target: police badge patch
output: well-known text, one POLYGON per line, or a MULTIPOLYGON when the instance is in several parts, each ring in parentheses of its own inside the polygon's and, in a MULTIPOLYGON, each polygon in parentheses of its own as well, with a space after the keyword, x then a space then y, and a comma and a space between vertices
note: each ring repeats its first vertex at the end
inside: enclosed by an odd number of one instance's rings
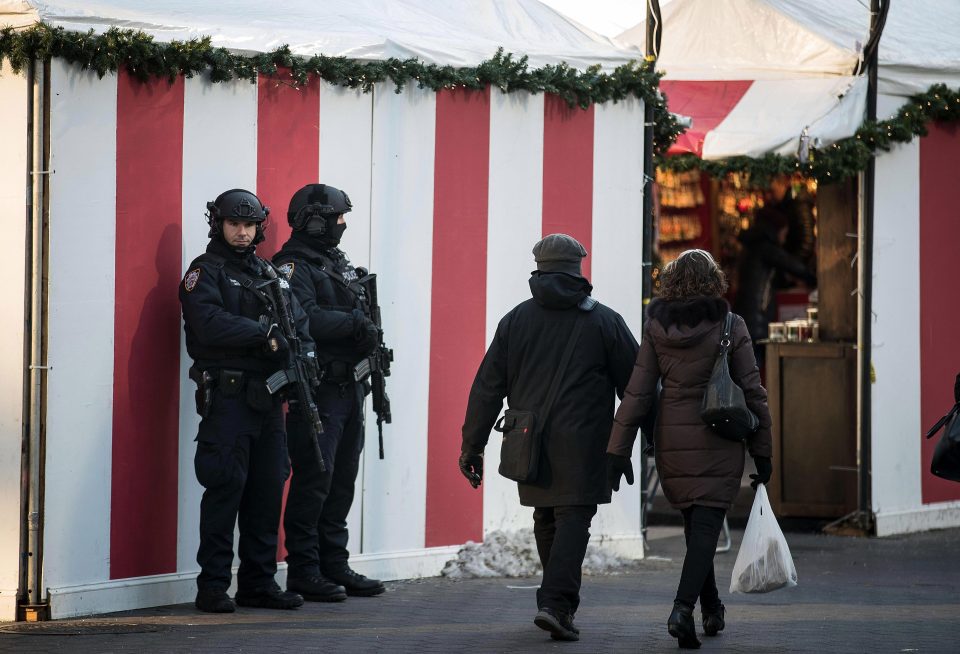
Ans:
POLYGON ((198 268, 188 272, 185 276, 183 281, 185 290, 188 292, 192 291, 195 287, 199 279, 200 273, 200 269, 198 268))
POLYGON ((292 278, 295 266, 295 262, 290 262, 280 265, 278 268, 280 271, 288 280, 292 278))

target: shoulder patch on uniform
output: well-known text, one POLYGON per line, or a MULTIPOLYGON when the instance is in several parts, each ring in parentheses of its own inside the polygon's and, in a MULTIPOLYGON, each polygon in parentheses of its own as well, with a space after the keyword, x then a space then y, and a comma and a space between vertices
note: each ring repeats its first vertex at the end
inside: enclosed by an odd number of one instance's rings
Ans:
POLYGON ((200 276, 201 268, 196 268, 189 271, 185 276, 183 282, 185 290, 189 292, 193 290, 197 284, 200 276))
POLYGON ((278 266, 279 271, 285 276, 288 280, 292 278, 294 272, 295 266, 295 262, 289 262, 278 266))

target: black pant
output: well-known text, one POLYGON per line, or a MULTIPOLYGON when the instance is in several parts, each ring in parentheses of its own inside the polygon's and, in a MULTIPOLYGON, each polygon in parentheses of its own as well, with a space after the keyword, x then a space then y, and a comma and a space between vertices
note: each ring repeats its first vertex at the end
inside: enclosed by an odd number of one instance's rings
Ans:
POLYGON ((702 609, 715 610, 721 605, 716 583, 713 561, 719 536, 726 513, 724 509, 695 505, 682 510, 684 525, 684 533, 687 549, 677 592, 676 600, 694 607, 699 596, 702 609))
POLYGON ((319 438, 327 472, 319 471, 309 434, 297 407, 292 407, 287 416, 287 429, 293 473, 284 516, 285 541, 289 577, 309 577, 321 572, 340 569, 347 565, 349 553, 347 549, 348 538, 347 517, 353 502, 364 439, 363 386, 354 382, 343 386, 322 383, 317 394, 317 404, 323 420, 324 431, 319 438))
POLYGON ((197 479, 204 488, 200 510, 200 543, 196 559, 202 569, 196 581, 200 590, 227 590, 231 582, 232 572, 234 528, 239 519, 239 556, 238 589, 253 590, 271 587, 275 582, 278 534, 284 482, 290 474, 280 399, 275 399, 271 410, 257 411, 250 407, 243 396, 224 397, 218 389, 215 393, 209 415, 201 420, 197 441, 195 468, 197 479))
POLYGON ((589 529, 593 517, 597 511, 597 505, 577 505, 573 506, 537 507, 534 511, 534 531, 538 552, 543 568, 543 579, 537 594, 538 608, 548 608, 573 613, 577 610, 580 600, 581 570, 589 539, 589 529))

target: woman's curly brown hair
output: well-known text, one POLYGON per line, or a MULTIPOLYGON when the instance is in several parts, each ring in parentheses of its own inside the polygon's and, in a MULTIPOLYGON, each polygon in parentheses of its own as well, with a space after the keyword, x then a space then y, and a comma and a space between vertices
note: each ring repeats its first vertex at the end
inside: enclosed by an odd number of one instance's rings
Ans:
POLYGON ((729 286, 724 273, 709 252, 699 249, 685 250, 679 257, 664 268, 660 276, 660 297, 665 300, 683 299, 697 296, 722 297, 729 286))

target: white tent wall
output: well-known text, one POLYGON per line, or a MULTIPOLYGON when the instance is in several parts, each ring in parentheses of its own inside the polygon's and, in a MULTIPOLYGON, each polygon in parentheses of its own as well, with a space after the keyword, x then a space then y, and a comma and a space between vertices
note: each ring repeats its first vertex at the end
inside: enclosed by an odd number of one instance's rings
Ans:
MULTIPOLYGON (((212 84, 202 77, 185 80, 183 140, 183 176, 181 269, 186 270, 192 260, 202 252, 208 243, 208 227, 204 215, 204 204, 228 188, 256 188, 257 106, 257 86, 244 82, 212 84)), ((186 352, 181 329, 178 478, 177 570, 192 570, 196 568, 196 555, 199 542, 200 486, 196 479, 193 462, 196 445, 194 441, 200 420, 195 410, 194 385, 188 382, 187 372, 192 362, 186 352)))
MULTIPOLYGON (((130 120, 121 107, 146 97, 120 75, 97 76, 55 59, 51 67, 51 159, 48 341, 52 370, 48 391, 44 576, 55 618, 190 601, 195 591, 200 489, 192 470, 197 423, 180 326, 166 323, 156 334, 176 338, 176 360, 160 388, 178 384, 170 405, 178 412, 168 437, 176 442, 139 455, 124 449, 138 435, 122 417, 132 400, 123 375, 148 374, 135 367, 124 323, 141 324, 149 314, 129 314, 131 303, 118 300, 131 275, 176 311, 176 278, 170 284, 162 270, 163 244, 138 233, 144 214, 124 212, 121 183, 142 152, 130 142, 130 120), (165 465, 156 487, 140 491, 137 476, 152 478, 165 465), (130 266, 130 247, 143 251, 142 268, 130 266), (156 463, 154 455, 173 452, 166 463, 156 463), (151 555, 157 561, 132 574, 151 555)), ((455 471, 455 457, 431 464, 428 420, 436 371, 431 364, 437 284, 436 272, 436 158, 440 149, 437 94, 412 87, 397 95, 389 83, 368 94, 319 83, 319 115, 309 120, 320 179, 348 190, 354 203, 343 245, 355 262, 378 273, 387 341, 397 354, 388 384, 395 420, 385 427, 386 461, 378 460, 374 416, 368 412, 367 445, 350 523, 352 560, 359 572, 391 579, 437 574, 463 541, 430 542, 428 480, 440 467, 453 472, 449 492, 476 492, 476 539, 495 529, 529 528, 530 511, 518 505, 514 484, 496 476, 497 438, 490 439, 486 482, 480 491, 470 490, 455 471)), ((501 314, 529 296, 526 281, 533 264, 530 249, 546 228, 544 214, 544 95, 489 93, 489 146, 485 251, 486 296, 464 296, 464 302, 483 307, 482 337, 486 345, 501 314)), ((228 187, 255 188, 264 181, 268 110, 285 111, 285 105, 264 107, 261 86, 240 81, 212 85, 201 76, 176 82, 182 85, 182 162, 177 183, 158 181, 147 202, 169 202, 168 189, 180 189, 172 202, 181 216, 165 216, 180 226, 173 266, 180 275, 207 243, 203 204, 228 187)), ((595 296, 623 314, 636 335, 641 327, 642 102, 632 100, 595 106, 592 115, 592 212, 588 225, 595 296)), ((639 489, 632 485, 600 511, 592 537, 621 553, 640 556, 639 489)), ((274 202, 271 230, 284 234, 285 200, 274 202)), ((151 143, 143 143, 143 165, 154 165, 151 143)), ((20 375, 22 348, 6 367, 20 375)), ((445 442, 458 449, 459 435, 454 427, 445 442)), ((167 120, 176 107, 166 105, 155 120, 167 120)), ((9 296, 22 310, 23 288, 9 296)), ((16 550, 8 558, 15 588, 16 550)), ((478 358, 465 373, 472 378, 478 358)), ((17 480, 17 468, 3 478, 17 480)))
MULTIPOLYGON (((923 172, 920 153, 924 136, 879 155, 876 162, 874 248, 872 359, 877 381, 871 385, 872 421, 872 508, 876 515, 876 533, 882 536, 960 525, 960 501, 924 502, 923 480, 929 473, 929 456, 922 451, 922 432, 929 427, 921 416, 922 360, 921 353, 921 176, 923 172)), ((901 96, 879 95, 878 114, 881 118, 894 114, 904 102, 901 96)), ((949 388, 943 388, 943 412, 949 408, 949 388)), ((960 240, 960 234, 954 233, 953 240, 960 240)))
POLYGON ((28 217, 25 211, 27 184, 28 137, 27 133, 29 89, 25 75, 13 73, 7 63, 0 67, 0 186, 0 213, 3 217, 4 233, 9 246, 0 264, 0 277, 5 281, 0 287, 0 315, 4 316, 0 329, 0 375, 3 391, 0 401, 0 620, 12 620, 15 616, 20 544, 20 486, 21 444, 24 422, 23 392, 25 339, 29 336, 24 327, 24 297, 28 279, 25 274, 28 217))
MULTIPOLYGON (((917 440, 920 424, 920 326, 917 318, 920 312, 919 275, 904 272, 919 270, 919 142, 899 146, 877 159, 875 188, 873 308, 876 318, 872 328, 872 361, 877 374, 876 383, 872 385, 872 502, 879 536, 904 531, 906 516, 921 507, 920 476, 920 450, 917 440)), ((896 112, 903 100, 887 96, 878 99, 878 115, 885 115, 896 112)))
POLYGON ((376 92, 374 98, 371 242, 371 269, 377 272, 385 333, 396 353, 388 388, 394 412, 393 424, 384 426, 389 459, 377 461, 375 422, 368 420, 364 496, 369 518, 364 520, 364 541, 369 544, 368 552, 421 550, 425 542, 426 478, 430 370, 432 273, 433 225, 434 172, 433 167, 436 107, 434 93, 412 88, 399 95, 384 87, 376 92))
POLYGON ((82 597, 89 585, 109 581, 112 424, 113 409, 115 245, 116 223, 116 136, 117 84, 115 74, 101 78, 55 59, 50 68, 51 127, 50 168, 57 171, 50 177, 49 213, 48 362, 50 366, 46 406, 46 433, 43 586, 50 589, 54 616, 79 613, 60 610, 60 596, 82 597))
MULTIPOLYGON (((643 123, 636 118, 643 115, 643 103, 632 99, 624 102, 597 106, 594 147, 593 242, 592 278, 597 298, 620 312, 639 342, 644 308, 641 301, 643 223, 640 210, 643 202, 642 188, 636 181, 643 178, 643 123)), ((634 486, 623 485, 611 504, 601 507, 591 529, 594 541, 611 541, 610 546, 623 555, 637 558, 643 551, 639 540, 641 507, 638 481, 634 486)), ((641 480, 638 466, 640 461, 638 441, 632 454, 635 480, 641 480)))
MULTIPOLYGON (((542 236, 542 194, 531 190, 540 187, 543 173, 544 95, 493 93, 491 104, 490 176, 489 197, 488 252, 498 252, 497 263, 487 267, 487 283, 490 288, 498 288, 501 292, 487 294, 485 342, 491 343, 500 319, 517 304, 529 297, 529 288, 526 281, 531 270, 530 259, 531 245, 542 236)), ((491 438, 485 452, 486 468, 483 486, 484 531, 504 530, 508 531, 529 527, 533 512, 519 505, 516 484, 496 474, 495 467, 500 457, 500 438, 491 438)))

